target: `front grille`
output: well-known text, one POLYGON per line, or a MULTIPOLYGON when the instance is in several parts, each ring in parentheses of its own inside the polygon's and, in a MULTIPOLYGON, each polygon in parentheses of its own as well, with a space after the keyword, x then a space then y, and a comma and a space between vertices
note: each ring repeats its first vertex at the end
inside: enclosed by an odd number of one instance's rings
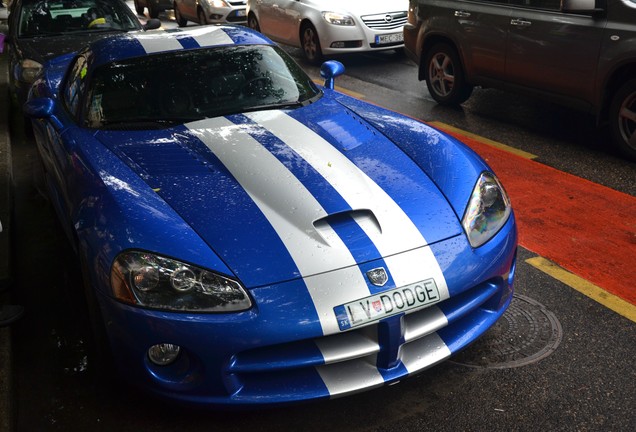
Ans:
POLYGON ((473 330, 484 331, 485 321, 491 318, 506 284, 501 278, 478 286, 462 294, 430 307, 404 316, 393 317, 363 328, 316 339, 299 341, 241 352, 234 357, 225 373, 232 377, 228 382, 228 392, 240 399, 279 397, 292 391, 295 398, 333 397, 383 385, 387 382, 403 377, 405 369, 411 374, 429 367, 449 357, 451 353, 450 345, 454 350, 467 341, 456 340, 448 335, 460 335, 473 330), (324 382, 328 389, 328 393, 319 387, 307 383, 324 382))
POLYGON ((407 22, 407 11, 400 11, 398 12, 389 12, 381 14, 367 15, 361 17, 365 25, 371 29, 376 30, 393 30, 402 28, 407 22))
MULTIPOLYGON (((245 14, 245 13, 239 16, 238 14, 239 10, 235 10, 235 11, 230 12, 226 18, 227 22, 246 22, 247 18, 245 14)), ((244 8, 240 10, 244 12, 244 11, 244 8)))

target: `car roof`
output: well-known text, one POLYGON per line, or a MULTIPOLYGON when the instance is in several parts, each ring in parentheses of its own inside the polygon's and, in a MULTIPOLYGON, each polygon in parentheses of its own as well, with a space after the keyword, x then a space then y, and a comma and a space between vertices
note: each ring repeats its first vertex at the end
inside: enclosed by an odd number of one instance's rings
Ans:
POLYGON ((121 60, 153 54, 163 53, 208 47, 239 45, 273 45, 273 42, 261 34, 243 26, 226 25, 218 26, 209 25, 205 26, 194 26, 190 28, 181 28, 165 30, 131 32, 101 39, 90 44, 88 48, 92 53, 94 66, 121 60))

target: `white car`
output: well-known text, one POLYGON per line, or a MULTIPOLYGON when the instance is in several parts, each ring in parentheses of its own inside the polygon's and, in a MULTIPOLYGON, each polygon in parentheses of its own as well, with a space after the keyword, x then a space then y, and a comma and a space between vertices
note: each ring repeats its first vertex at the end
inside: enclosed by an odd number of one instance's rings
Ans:
POLYGON ((374 0, 247 0, 248 26, 261 32, 277 42, 302 48, 305 56, 310 63, 319 64, 322 60, 322 56, 355 52, 399 49, 403 47, 403 26, 407 23, 408 0, 386 1, 374 0))
POLYGON ((174 7, 175 19, 180 27, 186 26, 188 21, 195 22, 202 25, 211 24, 223 24, 227 23, 240 24, 246 24, 246 6, 247 0, 174 0, 174 7))

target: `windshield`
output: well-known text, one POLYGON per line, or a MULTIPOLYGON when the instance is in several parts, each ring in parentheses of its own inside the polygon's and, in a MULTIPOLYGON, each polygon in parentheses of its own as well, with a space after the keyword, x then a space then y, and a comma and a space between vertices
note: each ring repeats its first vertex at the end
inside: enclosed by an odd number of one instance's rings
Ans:
POLYGON ((22 5, 19 22, 18 37, 32 37, 81 32, 92 32, 110 30, 135 30, 140 28, 140 24, 124 2, 103 0, 25 0, 22 5))
POLYGON ((297 64, 281 48, 265 45, 227 46, 215 48, 170 52, 111 63, 96 69, 90 82, 87 100, 87 126, 94 128, 135 128, 158 127, 201 119, 263 109, 296 107, 310 102, 320 95, 319 90, 297 64))

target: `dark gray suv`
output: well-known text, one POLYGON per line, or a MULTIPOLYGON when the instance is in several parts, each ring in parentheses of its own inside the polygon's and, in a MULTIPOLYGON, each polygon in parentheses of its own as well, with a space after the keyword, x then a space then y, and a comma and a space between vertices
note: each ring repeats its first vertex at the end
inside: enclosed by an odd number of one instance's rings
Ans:
POLYGON ((636 0, 410 0, 409 19, 404 31, 406 52, 419 66, 419 78, 426 81, 431 96, 440 104, 459 104, 468 99, 474 86, 491 87, 543 96, 552 101, 593 113, 600 123, 608 123, 613 142, 629 158, 636 161, 636 0))

